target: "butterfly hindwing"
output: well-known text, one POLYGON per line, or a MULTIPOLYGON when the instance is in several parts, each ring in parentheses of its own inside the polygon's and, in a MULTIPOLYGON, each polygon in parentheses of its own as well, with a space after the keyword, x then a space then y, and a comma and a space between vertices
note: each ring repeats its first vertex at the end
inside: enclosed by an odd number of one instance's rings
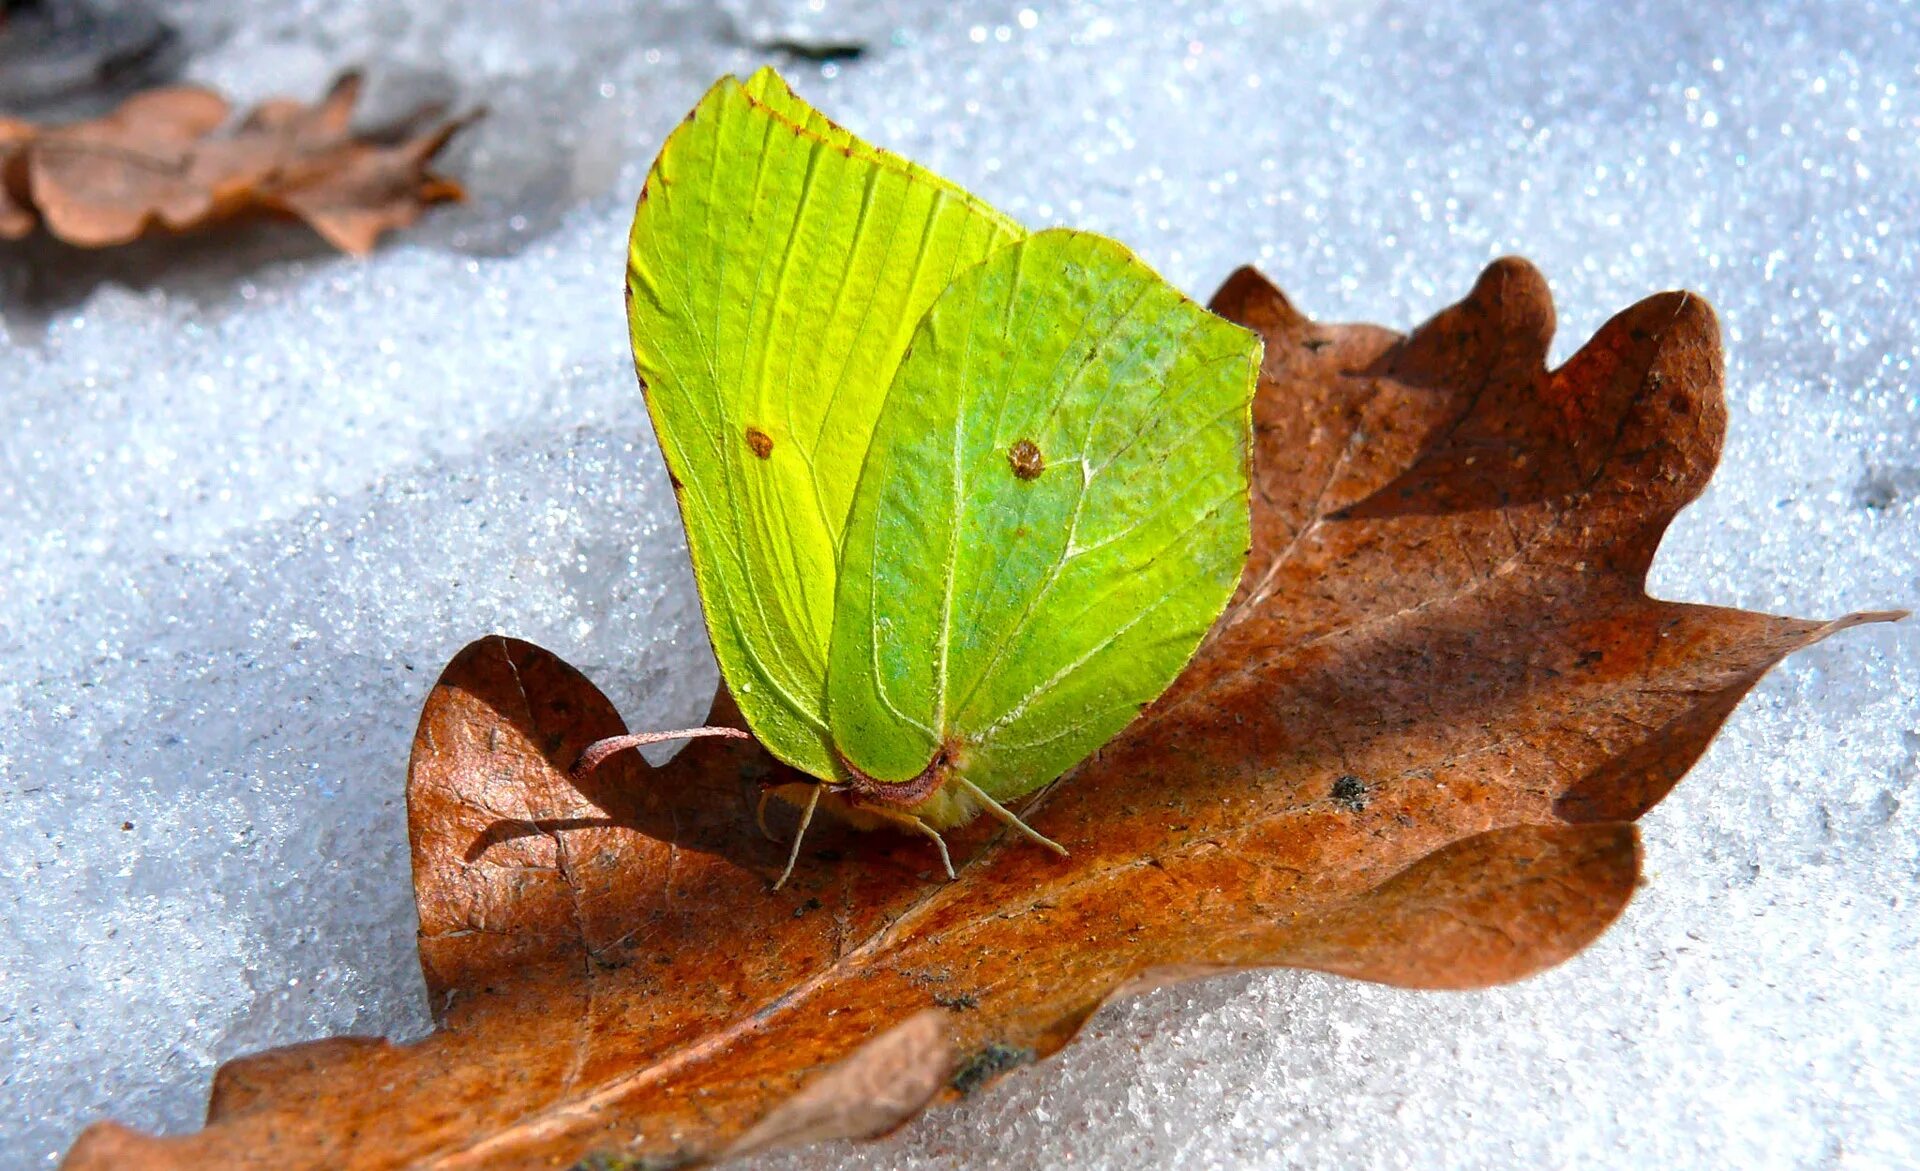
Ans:
POLYGON ((1249 407, 1260 352, 1257 339, 1186 299, 1113 241, 1077 231, 1037 232, 959 275, 919 325, 883 408, 854 503, 842 557, 828 677, 829 717, 835 746, 849 763, 880 781, 906 781, 944 750, 960 774, 998 799, 1041 786, 1106 742, 1174 679, 1230 596, 1248 548, 1249 407))
POLYGON ((648 177, 629 238, 628 310, 636 367, 679 500, 709 633, 724 677, 755 733, 777 757, 819 777, 836 775, 828 738, 825 677, 844 529, 861 468, 890 383, 915 326, 952 277, 1021 237, 1019 226, 942 179, 862 142, 814 112, 767 70, 746 85, 723 78, 669 138, 648 177))

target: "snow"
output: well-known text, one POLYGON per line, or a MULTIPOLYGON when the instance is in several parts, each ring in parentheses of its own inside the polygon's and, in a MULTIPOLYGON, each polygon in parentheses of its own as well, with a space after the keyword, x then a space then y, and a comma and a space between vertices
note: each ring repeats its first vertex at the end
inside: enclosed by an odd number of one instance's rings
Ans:
MULTIPOLYGON (((217 1062, 261 1047, 351 1031, 413 1037, 428 1028, 413 942, 401 784, 418 701, 456 648, 492 629, 539 641, 584 668, 639 726, 697 720, 715 682, 669 491, 633 382, 618 292, 630 203, 660 138, 717 74, 775 60, 802 92, 848 125, 957 179, 1029 224, 1069 223, 1116 235, 1196 295, 1253 260, 1319 318, 1411 325, 1460 294, 1492 256, 1520 252, 1542 266, 1559 300, 1562 357, 1616 310, 1663 287, 1702 291, 1726 326, 1731 433, 1719 479, 1669 536, 1651 583, 1659 595, 1815 616, 1920 601, 1920 12, 1896 3, 1687 5, 1621 0, 1534 12, 1488 0, 1140 4, 787 2, 348 5, 226 2, 171 7, 191 76, 246 100, 318 93, 337 68, 369 66, 374 120, 435 96, 493 111, 448 158, 476 195, 358 261, 326 254, 295 227, 98 258, 0 251, 0 931, 0 1166, 47 1167, 91 1119, 191 1130, 217 1062), (869 46, 858 58, 754 48, 769 43, 869 46)), ((1580 958, 1520 986, 1472 994, 1411 994, 1312 975, 1263 972, 1153 994, 1102 1013, 1069 1051, 872 1149, 833 1146, 760 1160, 766 1168, 1187 1167, 1601 1165, 1895 1167, 1920 1163, 1920 925, 1912 911, 1920 883, 1920 636, 1912 626, 1863 628, 1795 657, 1757 690, 1690 778, 1644 822, 1649 881, 1619 925, 1580 958)))

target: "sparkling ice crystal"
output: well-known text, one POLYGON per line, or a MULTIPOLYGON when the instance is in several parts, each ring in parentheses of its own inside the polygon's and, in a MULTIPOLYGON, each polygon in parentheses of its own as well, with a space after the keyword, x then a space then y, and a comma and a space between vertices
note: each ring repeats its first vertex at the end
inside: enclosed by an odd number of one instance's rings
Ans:
MULTIPOLYGON (((427 94, 492 108, 448 160, 475 192, 359 262, 326 254, 292 229, 34 268, 0 251, 0 845, 0 1165, 45 1168, 93 1118, 176 1131, 197 1126, 214 1065, 249 1050, 345 1032, 416 1036, 428 1028, 413 944, 401 785, 417 704, 452 651, 490 629, 538 640, 587 670, 640 726, 699 718, 715 680, 668 488, 631 373, 618 290, 631 201, 662 135, 718 74, 774 58, 808 97, 861 132, 957 179, 1031 225, 1067 222, 1115 235, 1196 295, 1253 260, 1319 318, 1410 325, 1464 292, 1485 261, 1520 252, 1553 281, 1563 357, 1615 310, 1664 287, 1702 291, 1726 326, 1731 430, 1720 476, 1671 533, 1652 576, 1659 595, 1815 616, 1920 601, 1920 10, 1904 5, 1610 1, 1540 9, 1486 0, 1095 4, 622 3, 349 5, 224 2, 166 5, 190 47, 189 74, 248 102, 279 92, 313 97, 336 68, 369 66, 375 117, 427 94), (764 49, 768 29, 816 50, 764 49)), ((1920 633, 1911 625, 1863 629, 1794 657, 1755 692, 1686 783, 1644 822, 1649 881, 1618 926, 1574 962, 1519 986, 1474 994, 1414 994, 1299 973, 1249 974, 1155 994, 1104 1011, 1070 1052, 870 1149, 837 1145, 762 1159, 774 1168, 1497 1166, 1899 1167, 1920 1163, 1920 834, 1920 633)))

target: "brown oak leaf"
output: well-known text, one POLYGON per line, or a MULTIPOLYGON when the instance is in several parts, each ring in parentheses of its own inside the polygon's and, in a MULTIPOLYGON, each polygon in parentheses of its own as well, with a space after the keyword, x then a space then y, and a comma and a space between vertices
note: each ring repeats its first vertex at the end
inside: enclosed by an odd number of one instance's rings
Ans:
POLYGON ((0 116, 0 239, 20 239, 31 233, 37 221, 31 209, 26 166, 26 148, 35 136, 36 130, 30 123, 0 116))
MULTIPOLYGON (((1717 323, 1703 300, 1680 292, 1651 297, 1617 317, 1561 369, 1545 367, 1554 316, 1543 278, 1523 261, 1492 265, 1469 296, 1410 335, 1309 321, 1251 269, 1233 275, 1213 304, 1267 339, 1256 417, 1255 542, 1240 592, 1187 672, 1121 736, 1026 808, 1028 820, 1071 851, 1062 859, 979 822, 954 836, 959 880, 945 883, 924 840, 845 833, 813 841, 790 885, 770 892, 786 848, 750 831, 753 795, 782 771, 751 742, 701 740, 657 770, 628 753, 577 784, 567 771, 588 742, 623 730, 609 703, 579 673, 535 646, 495 636, 464 649, 431 692, 414 746, 409 798, 422 959, 441 1031, 412 1045, 347 1037, 230 1062, 217 1076, 206 1130, 158 1139, 104 1123, 81 1137, 68 1168, 690 1166, 781 1143, 875 1134, 1061 1047, 1103 1002, 1138 988, 1238 968, 1284 964, 1418 988, 1472 988, 1521 978, 1575 954, 1619 915, 1640 877, 1635 819, 1673 787, 1744 693, 1783 655, 1878 613, 1814 622, 1648 599, 1643 576, 1665 526, 1708 480, 1724 429, 1717 323)), ((711 722, 739 721, 723 694, 711 722)))
POLYGON ((261 104, 229 132, 222 132, 231 112, 227 101, 205 88, 177 85, 134 95, 103 118, 49 129, 0 119, 0 238, 22 238, 39 222, 65 243, 91 248, 125 244, 156 228, 183 233, 259 211, 300 218, 342 251, 364 255, 384 231, 412 224, 428 205, 464 197, 460 186, 426 168, 464 121, 445 122, 396 143, 356 136, 350 122, 362 83, 356 73, 341 77, 317 106, 281 99, 261 104))

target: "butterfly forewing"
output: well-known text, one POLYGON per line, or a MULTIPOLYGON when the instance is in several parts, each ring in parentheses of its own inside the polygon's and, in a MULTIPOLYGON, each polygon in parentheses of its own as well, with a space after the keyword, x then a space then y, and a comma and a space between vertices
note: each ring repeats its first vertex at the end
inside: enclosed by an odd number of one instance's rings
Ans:
POLYGON ((824 778, 837 774, 828 739, 825 679, 842 539, 854 490, 888 388, 917 321, 954 276, 1020 237, 1018 226, 948 183, 860 141, 822 118, 769 73, 753 79, 765 102, 730 77, 717 85, 669 139, 649 174, 629 239, 628 308, 635 363, 679 499, 707 623, 723 675, 757 736, 786 762, 824 778))
POLYGON ((848 149, 855 155, 904 171, 913 177, 936 186, 966 201, 982 214, 998 222, 1013 237, 1024 233, 1019 226, 980 202, 963 188, 903 157, 865 142, 797 96, 778 73, 770 66, 759 69, 742 84, 751 99, 765 106, 776 115, 835 145, 848 149))
POLYGON ((880 780, 906 781, 943 751, 962 775, 997 798, 1013 797, 1047 782, 1113 736, 1174 679, 1230 596, 1247 549, 1249 411, 1260 349, 1252 335, 1204 311, 1109 239, 1057 229, 1033 235, 960 275, 921 322, 880 416, 843 547, 828 680, 834 746, 852 765, 880 780))

